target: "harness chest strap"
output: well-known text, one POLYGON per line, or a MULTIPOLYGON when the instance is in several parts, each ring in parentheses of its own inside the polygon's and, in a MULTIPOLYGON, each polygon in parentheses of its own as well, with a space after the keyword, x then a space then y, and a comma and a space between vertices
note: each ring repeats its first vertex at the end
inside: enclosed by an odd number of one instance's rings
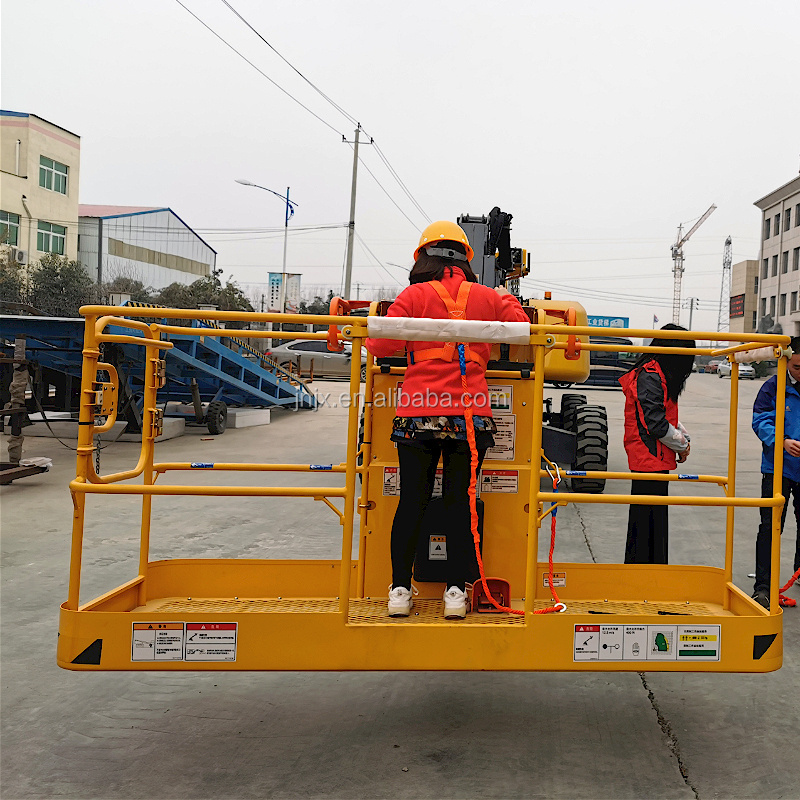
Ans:
MULTIPOLYGON (((454 301, 444 286, 440 281, 430 281, 429 285, 435 290, 445 305, 450 319, 465 319, 467 301, 472 284, 465 280, 460 284, 456 300, 454 301)), ((408 356, 410 364, 423 361, 434 360, 453 361, 456 350, 456 343, 446 342, 443 347, 409 351, 408 356)), ((488 363, 482 357, 470 351, 468 343, 465 347, 465 358, 478 364, 485 370, 488 363)))

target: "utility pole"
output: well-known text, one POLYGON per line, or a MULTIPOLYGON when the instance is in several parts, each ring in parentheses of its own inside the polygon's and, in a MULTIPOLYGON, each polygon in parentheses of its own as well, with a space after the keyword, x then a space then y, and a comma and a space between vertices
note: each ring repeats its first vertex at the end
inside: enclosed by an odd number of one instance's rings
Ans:
POLYGON ((699 298, 693 297, 689 297, 684 301, 683 307, 688 307, 690 312, 689 317, 688 330, 692 330, 692 325, 693 311, 696 305, 699 307, 699 298))
POLYGON ((674 263, 673 269, 674 277, 673 306, 673 323, 678 324, 680 319, 681 297, 681 287, 682 277, 684 270, 684 259, 682 247, 694 233, 713 212, 717 207, 712 204, 709 209, 705 212, 685 235, 682 234, 683 228, 682 222, 678 227, 678 232, 676 243, 671 246, 671 252, 674 263))
POLYGON ((285 313, 286 286, 287 276, 286 272, 287 254, 288 226, 289 218, 293 215, 294 211, 289 200, 289 187, 287 187, 286 196, 285 221, 282 270, 279 305, 281 314, 285 313))
POLYGON ((717 331, 728 331, 730 324, 729 318, 730 304, 730 289, 732 265, 732 239, 729 235, 725 241, 725 245, 723 259, 723 267, 718 316, 717 331))
MULTIPOLYGON (((346 256, 345 281, 343 293, 346 300, 350 298, 355 226, 355 218, 357 175, 358 155, 361 126, 359 122, 355 131, 354 142, 354 151, 353 166, 351 188, 350 211, 346 256)), ((350 143, 344 136, 343 137, 343 142, 350 143)), ((371 137, 369 144, 374 143, 371 137)))

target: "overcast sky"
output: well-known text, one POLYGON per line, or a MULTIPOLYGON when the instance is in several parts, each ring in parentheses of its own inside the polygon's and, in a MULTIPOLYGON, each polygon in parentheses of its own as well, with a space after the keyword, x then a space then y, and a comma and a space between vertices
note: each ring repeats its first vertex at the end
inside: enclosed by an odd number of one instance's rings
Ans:
MULTIPOLYGON (((429 219, 454 218, 460 213, 485 214, 495 205, 513 214, 512 244, 532 251, 532 269, 523 294, 536 297, 550 285, 555 298, 577 298, 591 314, 627 315, 636 327, 671 321, 672 265, 669 249, 680 223, 696 220, 713 202, 719 207, 685 247, 684 297, 700 298, 694 329, 716 329, 724 240, 732 235, 734 261, 758 257, 760 214, 752 202, 795 177, 800 167, 799 2, 744 2, 533 2, 302 0, 283 2, 228 1, 296 69, 365 128, 429 219)), ((281 266, 283 205, 276 196, 234 183, 241 177, 283 193, 288 185, 298 206, 290 228, 347 224, 351 177, 353 124, 241 22, 221 0, 182 0, 188 8, 281 87, 284 94, 173 0, 4 0, 2 7, 2 107, 37 114, 82 136, 80 202, 170 207, 217 249, 219 266, 243 285, 256 285, 281 266)), ((364 147, 358 181, 356 229, 364 244, 356 245, 353 279, 369 297, 370 287, 406 285, 413 249, 427 220, 395 181, 373 146, 364 147)), ((304 285, 340 285, 347 229, 343 227, 290 234, 287 269, 302 273, 304 285)))

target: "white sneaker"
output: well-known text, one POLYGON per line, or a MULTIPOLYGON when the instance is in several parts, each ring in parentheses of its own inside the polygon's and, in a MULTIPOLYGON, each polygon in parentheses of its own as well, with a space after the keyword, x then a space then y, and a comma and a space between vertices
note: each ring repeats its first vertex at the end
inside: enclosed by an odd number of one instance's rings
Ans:
POLYGON ((444 601, 444 615, 446 619, 464 619, 468 610, 468 597, 467 592, 451 585, 445 592, 443 597, 444 601))
POLYGON ((390 586, 387 609, 390 617, 408 617, 413 606, 413 594, 418 594, 418 591, 412 586, 413 591, 401 586, 393 588, 390 586))

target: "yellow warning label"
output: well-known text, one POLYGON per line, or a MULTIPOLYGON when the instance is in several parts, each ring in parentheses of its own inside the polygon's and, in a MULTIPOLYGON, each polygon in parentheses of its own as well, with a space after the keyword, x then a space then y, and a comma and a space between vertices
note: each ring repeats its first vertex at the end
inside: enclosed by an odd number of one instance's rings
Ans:
POLYGON ((678 638, 683 642, 702 641, 706 641, 713 642, 717 641, 718 636, 711 634, 683 634, 678 638))
POLYGON ((148 623, 133 623, 133 631, 148 630, 183 630, 183 622, 175 623, 148 623))

